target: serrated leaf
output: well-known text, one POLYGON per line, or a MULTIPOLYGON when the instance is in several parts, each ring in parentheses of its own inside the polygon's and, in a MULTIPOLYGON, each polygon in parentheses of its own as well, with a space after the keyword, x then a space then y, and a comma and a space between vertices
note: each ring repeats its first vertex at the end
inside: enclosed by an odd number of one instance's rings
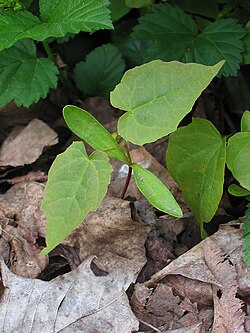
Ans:
POLYGON ((121 55, 117 48, 111 44, 105 44, 99 47, 98 47, 88 54, 85 61, 81 62, 77 64, 74 73, 74 78, 78 89, 92 96, 101 96, 109 99, 109 94, 110 92, 120 80, 124 71, 125 67, 125 63, 121 56, 121 55))
POLYGON ((26 11, 16 12, 12 10, 5 11, 0 17, 0 51, 13 45, 18 40, 25 38, 31 38, 40 41, 44 40, 50 37, 64 37, 67 33, 71 33, 75 34, 84 31, 90 32, 100 29, 112 29, 112 24, 109 15, 108 4, 109 6, 109 1, 105 0, 91 0, 87 1, 75 0, 70 1, 66 0, 53 0, 55 1, 40 0, 40 8, 41 20, 37 17, 26 11))
POLYGON ((228 76, 231 75, 236 75, 239 68, 239 65, 242 61, 242 56, 241 54, 244 50, 244 45, 242 39, 246 33, 244 28, 239 24, 237 20, 233 19, 222 19, 215 22, 208 26, 197 38, 194 42, 194 58, 195 62, 212 65, 223 59, 226 60, 225 64, 221 70, 220 75, 228 76))
POLYGON ((2 106, 13 100, 18 106, 22 105, 26 107, 30 106, 33 103, 46 96, 50 88, 56 88, 58 77, 57 79, 58 70, 54 63, 45 58, 37 58, 36 53, 36 47, 33 41, 29 40, 23 40, 18 42, 12 48, 2 51, 0 54, 0 106, 2 106))
POLYGON ((132 167, 134 173, 134 177, 137 186, 140 191, 148 200, 151 204, 159 210, 176 217, 182 217, 182 213, 181 209, 172 194, 166 186, 152 173, 148 170, 137 164, 133 164, 132 167))
POLYGON ((179 128, 176 132, 172 133, 170 136, 167 154, 167 167, 174 179, 178 184, 183 194, 185 201, 192 211, 198 223, 202 226, 203 222, 209 222, 214 215, 217 209, 223 193, 224 174, 225 162, 225 141, 213 125, 209 121, 202 119, 193 119, 192 123, 188 126, 179 128))
POLYGON ((193 19, 178 7, 167 4, 159 4, 154 6, 152 13, 147 14, 139 19, 139 23, 134 29, 133 37, 137 39, 155 40, 155 43, 148 50, 144 60, 149 61, 155 59, 160 59, 165 61, 178 60, 184 62, 194 62, 209 65, 213 65, 222 60, 226 60, 226 63, 220 72, 220 75, 236 75, 237 71, 242 60, 242 54, 244 47, 242 39, 247 31, 234 19, 221 19, 211 24, 203 31, 199 35, 193 19))
POLYGON ((153 40, 157 42, 148 50, 146 58, 147 61, 155 59, 159 59, 167 61, 176 60, 184 61, 188 56, 185 54, 190 52, 189 49, 193 41, 197 34, 197 28, 191 17, 184 13, 184 11, 178 7, 167 4, 157 4, 152 7, 152 13, 142 16, 139 20, 139 24, 134 29, 132 36, 136 39, 153 40), (159 51, 158 43, 162 44, 159 51))
POLYGON ((93 149, 105 151, 108 156, 118 159, 128 164, 128 160, 121 150, 121 148, 113 137, 93 116, 88 112, 76 106, 69 105, 64 107, 63 111, 63 115, 66 123, 71 130, 79 137, 83 140, 87 142, 93 149))
POLYGON ((228 141, 227 152, 227 165, 234 177, 240 184, 243 187, 250 191, 250 132, 239 132, 230 137, 228 141))
POLYGON ((246 189, 242 187, 235 184, 231 184, 228 188, 228 192, 232 195, 239 197, 244 197, 250 195, 250 191, 249 191, 246 189))
POLYGON ((97 209, 106 193, 110 179, 112 168, 109 164, 107 154, 100 152, 95 152, 88 157, 83 143, 79 142, 75 142, 64 152, 57 156, 49 171, 48 180, 45 191, 45 196, 42 204, 42 208, 45 212, 47 221, 46 228, 46 239, 47 247, 41 253, 42 256, 48 253, 56 246, 76 228, 83 222, 88 213, 97 209))
POLYGON ((180 122, 191 109, 194 103, 201 93, 207 86, 223 65, 223 61, 212 67, 196 64, 185 64, 174 61, 174 62, 165 63, 160 60, 156 60, 134 68, 126 72, 121 81, 111 93, 111 104, 115 107, 128 112, 121 116, 118 122, 118 133, 128 141, 140 145, 154 141, 174 131, 180 122))
POLYGON ((245 52, 243 54, 243 58, 244 64, 250 64, 250 21, 247 22, 249 23, 247 23, 245 28, 247 33, 243 41, 244 41, 245 47, 245 52))
POLYGON ((246 110, 243 114, 241 120, 241 132, 250 132, 250 111, 246 110))

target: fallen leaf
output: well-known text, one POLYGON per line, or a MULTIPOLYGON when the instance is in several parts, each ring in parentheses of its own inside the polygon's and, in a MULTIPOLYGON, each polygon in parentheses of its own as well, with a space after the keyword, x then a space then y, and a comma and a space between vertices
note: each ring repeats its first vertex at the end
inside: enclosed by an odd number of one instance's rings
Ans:
POLYGON ((55 132, 48 126, 42 121, 38 119, 34 119, 24 128, 16 127, 5 140, 0 150, 0 166, 12 166, 14 167, 32 163, 36 161, 43 152, 44 147, 55 145, 58 141, 57 137, 57 133, 55 132))
POLYGON ((0 247, 3 251, 0 252, 0 259, 5 259, 6 262, 9 262, 9 266, 12 271, 20 275, 33 278, 38 276, 46 266, 48 263, 48 256, 41 258, 39 256, 41 249, 36 243, 38 236, 45 237, 45 218, 40 209, 41 202, 43 197, 44 189, 44 185, 34 182, 23 182, 13 186, 4 194, 0 196, 0 225, 2 229, 2 236, 0 239, 0 247))
POLYGON ((132 221, 131 214, 130 203, 124 200, 112 197, 106 196, 101 205, 95 213, 92 213, 85 219, 84 223, 69 235, 62 244, 74 247, 79 248, 79 256, 82 261, 91 256, 95 255, 98 259, 94 259, 95 264, 103 271, 110 272, 119 267, 126 272, 132 273, 137 275, 146 261, 144 244, 147 236, 150 230, 150 226, 137 221, 132 221))
POLYGON ((229 260, 224 257, 220 248, 215 242, 210 239, 208 239, 203 245, 205 261, 209 269, 220 282, 221 287, 214 285, 213 286, 214 314, 214 320, 212 333, 229 333, 234 332, 241 333, 245 333, 244 324, 244 314, 242 310, 243 302, 236 298, 237 289, 237 276, 235 266, 230 264, 229 260))
POLYGON ((242 231, 231 226, 225 225, 218 232, 204 240, 193 248, 175 260, 158 272, 142 285, 136 284, 134 294, 132 297, 132 306, 138 318, 154 326, 158 329, 160 324, 167 325, 167 329, 176 329, 180 327, 185 328, 202 322, 204 330, 214 332, 218 333, 245 332, 244 327, 244 320, 248 319, 242 309, 242 304, 237 295, 239 294, 244 297, 249 297, 249 289, 250 273, 243 261, 243 255, 241 248, 243 242, 242 235, 242 231), (165 285, 166 290, 171 290, 173 295, 179 298, 178 302, 170 297, 161 298, 164 292, 158 293, 159 286, 165 285), (171 320, 167 317, 174 312, 168 304, 169 299, 175 307, 175 314, 182 309, 185 315, 179 317, 173 316, 171 320), (168 322, 164 323, 164 318, 168 318, 168 322))
POLYGON ((2 266, 2 277, 5 288, 3 296, 0 304, 0 325, 2 333, 13 332, 21 332, 40 333, 54 333, 58 332, 69 333, 77 332, 114 333, 126 333, 138 330, 138 322, 131 310, 129 304, 125 291, 133 280, 133 276, 126 274, 119 270, 116 270, 108 275, 99 277, 94 275, 90 268, 92 258, 85 261, 75 270, 64 275, 60 276, 49 282, 33 279, 24 278, 16 275, 9 271, 4 263, 2 266))

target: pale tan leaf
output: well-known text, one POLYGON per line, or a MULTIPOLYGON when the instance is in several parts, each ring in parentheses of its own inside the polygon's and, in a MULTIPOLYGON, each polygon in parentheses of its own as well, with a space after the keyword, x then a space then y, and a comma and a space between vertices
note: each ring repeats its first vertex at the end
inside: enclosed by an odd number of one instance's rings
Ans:
POLYGON ((144 244, 151 227, 138 221, 131 220, 131 211, 129 202, 124 200, 107 196, 95 213, 91 213, 80 226, 67 237, 63 244, 75 247, 79 249, 79 257, 82 260, 94 255, 98 258, 93 260, 99 268, 105 271, 110 272, 119 267, 128 273, 132 272, 136 277, 146 261, 144 244))
POLYGON ((1 332, 21 332, 40 333, 66 333, 81 332, 126 333, 138 330, 138 322, 130 309, 127 297, 125 291, 130 284, 133 277, 126 275, 118 270, 106 276, 99 277, 94 275, 90 268, 91 258, 84 262, 75 270, 64 275, 60 276, 49 282, 39 280, 24 278, 11 273, 3 263, 2 266, 2 277, 5 288, 3 297, 0 303, 0 322, 1 332))
POLYGON ((12 131, 3 144, 0 150, 0 166, 12 166, 14 167, 32 163, 37 160, 42 153, 45 147, 54 145, 58 142, 57 135, 51 128, 42 121, 38 119, 34 119, 24 128, 17 128, 12 131))

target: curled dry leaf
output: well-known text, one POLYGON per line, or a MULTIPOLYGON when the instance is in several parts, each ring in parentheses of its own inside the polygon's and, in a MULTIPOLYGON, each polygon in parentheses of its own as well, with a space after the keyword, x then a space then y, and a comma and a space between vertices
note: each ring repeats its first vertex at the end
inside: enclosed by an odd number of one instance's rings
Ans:
POLYGON ((229 333, 234 332, 241 333, 245 333, 244 324, 244 315, 242 309, 243 303, 236 297, 237 289, 237 276, 235 266, 228 261, 223 255, 221 250, 217 243, 210 239, 208 239, 204 244, 204 255, 205 261, 209 269, 220 282, 221 284, 221 288, 213 284, 214 313, 214 320, 212 333, 229 333))
POLYGON ((137 221, 133 221, 131 217, 131 211, 129 202, 124 200, 107 196, 103 201, 101 205, 95 213, 91 213, 86 219, 83 224, 74 231, 67 237, 63 244, 75 247, 79 249, 79 257, 82 260, 94 255, 98 258, 93 260, 99 268, 109 273, 120 266, 126 272, 132 273, 137 275, 146 261, 144 244, 151 227, 137 221))
POLYGON ((40 209, 40 205, 43 197, 44 187, 43 185, 35 182, 24 182, 13 186, 4 194, 0 196, 0 223, 2 232, 2 236, 0 239, 0 258, 9 263, 9 266, 12 271, 24 277, 37 277, 46 266, 48 262, 48 257, 40 258, 39 255, 41 249, 39 247, 36 243, 38 236, 45 237, 45 219, 40 209))
POLYGON ((38 119, 34 119, 24 128, 16 127, 10 134, 4 142, 0 150, 0 166, 12 166, 14 167, 32 163, 37 160, 42 153, 45 147, 54 145, 58 142, 57 135, 53 130, 42 121, 38 119))
POLYGON ((112 273, 106 276, 95 276, 90 268, 91 258, 84 262, 75 270, 64 275, 60 276, 49 282, 33 279, 24 278, 11 273, 3 263, 2 266, 2 277, 5 289, 0 305, 0 325, 2 333, 13 332, 20 332, 20 327, 23 332, 40 333, 98 332, 105 333, 126 333, 138 330, 138 322, 131 310, 129 304, 125 291, 132 281, 134 275, 126 274, 119 270, 116 270, 112 273))
POLYGON ((142 285, 136 285, 133 297, 133 307, 136 312, 139 319, 142 318, 150 324, 164 319, 168 314, 167 312, 161 315, 157 314, 156 309, 147 310, 148 305, 152 297, 162 297, 157 294, 158 283, 172 289, 173 295, 178 296, 180 301, 176 306, 186 310, 185 315, 175 322, 172 322, 172 329, 197 324, 202 322, 206 332, 213 326, 212 332, 220 333, 245 332, 244 327, 244 314, 241 309, 242 305, 241 301, 237 298, 236 293, 249 298, 249 289, 250 273, 247 269, 243 261, 243 255, 241 249, 242 241, 242 230, 228 226, 224 226, 217 233, 206 239, 183 255, 173 261, 167 266, 157 273, 148 281, 142 285), (138 289, 143 291, 144 295, 149 293, 146 299, 138 296, 138 289), (140 308, 138 306, 138 298, 140 301, 140 308), (137 302, 134 302, 135 295, 137 302), (141 307, 141 312, 137 313, 141 307))

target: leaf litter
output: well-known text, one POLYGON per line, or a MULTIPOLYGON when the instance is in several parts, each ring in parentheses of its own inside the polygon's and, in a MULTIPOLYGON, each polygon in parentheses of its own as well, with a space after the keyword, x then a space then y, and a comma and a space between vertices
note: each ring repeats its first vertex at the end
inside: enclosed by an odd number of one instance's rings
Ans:
MULTIPOLYGON (((138 199, 134 203, 116 198, 120 193, 126 174, 126 169, 122 176, 122 165, 116 165, 108 194, 97 212, 89 214, 86 220, 59 246, 50 255, 43 258, 39 257, 45 235, 45 218, 40 208, 45 186, 35 180, 44 181, 43 174, 33 174, 13 179, 13 186, 4 194, 0 194, 0 258, 8 264, 9 270, 3 262, 0 283, 0 332, 79 332, 96 333, 115 332, 120 333, 133 332, 198 333, 211 332, 215 333, 250 332, 249 307, 242 304, 248 305, 250 272, 244 263, 241 250, 242 240, 242 233, 237 224, 223 227, 216 233, 177 258, 175 256, 185 251, 178 249, 178 242, 187 231, 187 219, 193 220, 178 188, 165 169, 143 148, 131 150, 133 161, 139 163, 153 172, 169 187, 181 205, 184 215, 183 219, 169 218, 165 216, 157 217, 154 210, 141 196, 132 184, 126 196, 138 199), (65 261, 73 270, 46 282, 39 279, 47 269, 51 271, 56 259, 58 266, 65 268, 65 261)), ((48 140, 27 160, 19 160, 18 165, 34 162, 41 154, 45 146, 49 145, 48 140)), ((51 132, 51 144, 55 143, 56 137, 55 133, 51 132)), ((192 247, 198 240, 193 240, 188 247, 192 247)), ((31 139, 25 149, 32 147, 31 139)), ((13 135, 13 141, 19 135, 13 135)), ((8 161, 2 165, 10 165, 8 161)))

